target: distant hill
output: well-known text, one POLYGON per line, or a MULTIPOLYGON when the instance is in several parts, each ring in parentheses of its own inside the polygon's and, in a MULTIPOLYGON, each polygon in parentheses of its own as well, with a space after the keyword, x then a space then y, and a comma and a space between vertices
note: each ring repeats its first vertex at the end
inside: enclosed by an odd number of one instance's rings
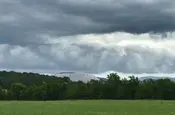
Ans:
POLYGON ((22 83, 26 85, 38 85, 43 83, 44 82, 59 82, 64 80, 66 79, 59 78, 55 76, 50 75, 46 75, 35 73, 30 73, 22 72, 24 73, 19 72, 9 71, 10 72, 4 71, 0 71, 0 86, 5 87, 3 88, 8 88, 12 85, 10 84, 17 83, 22 83))
POLYGON ((140 77, 139 80, 143 81, 144 80, 151 79, 155 80, 167 78, 175 82, 175 78, 169 77, 162 77, 150 76, 143 76, 145 77, 140 77))
POLYGON ((91 80, 91 79, 98 80, 101 78, 96 76, 95 76, 91 74, 76 72, 61 72, 56 74, 53 76, 62 77, 66 77, 64 76, 68 77, 73 81, 80 81, 87 82, 91 80))
MULTIPOLYGON (((90 74, 77 72, 62 72, 55 74, 42 74, 34 73, 20 72, 8 71, 10 72, 4 71, 0 71, 0 86, 4 88, 10 88, 11 84, 16 83, 23 83, 25 85, 38 85, 43 83, 44 82, 63 82, 72 80, 73 81, 80 81, 87 82, 91 80, 91 79, 98 80, 105 80, 107 79, 99 76, 98 76, 90 74), (68 78, 65 78, 66 77, 68 78)), ((143 77, 139 77, 139 80, 142 81, 148 79, 153 79, 155 80, 164 78, 168 78, 175 82, 175 78, 169 77, 162 77, 150 76, 147 76, 143 77)))
POLYGON ((26 85, 38 85, 43 83, 44 82, 58 82, 68 80, 62 77, 69 77, 67 78, 73 81, 80 81, 87 82, 91 80, 92 79, 96 80, 100 80, 102 78, 93 75, 91 74, 84 73, 70 72, 62 72, 55 74, 44 74, 32 73, 22 72, 6 71, 0 71, 0 86, 5 87, 3 88, 8 88, 12 85, 10 84, 17 83, 22 83, 26 85))

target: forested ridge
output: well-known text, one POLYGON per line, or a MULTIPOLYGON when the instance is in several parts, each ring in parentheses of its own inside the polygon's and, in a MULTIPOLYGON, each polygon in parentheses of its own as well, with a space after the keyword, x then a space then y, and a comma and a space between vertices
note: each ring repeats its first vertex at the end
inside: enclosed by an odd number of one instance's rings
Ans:
POLYGON ((0 74, 0 100, 55 100, 78 99, 156 99, 175 100, 175 82, 174 82, 169 79, 160 79, 156 80, 148 79, 143 81, 139 81, 138 77, 133 76, 129 76, 128 79, 124 78, 123 79, 115 73, 112 73, 107 76, 107 79, 96 80, 92 80, 86 83, 85 83, 81 81, 74 82, 76 81, 71 81, 70 78, 66 77, 58 77, 38 74, 36 73, 25 73, 13 72, 1 71, 0 74))

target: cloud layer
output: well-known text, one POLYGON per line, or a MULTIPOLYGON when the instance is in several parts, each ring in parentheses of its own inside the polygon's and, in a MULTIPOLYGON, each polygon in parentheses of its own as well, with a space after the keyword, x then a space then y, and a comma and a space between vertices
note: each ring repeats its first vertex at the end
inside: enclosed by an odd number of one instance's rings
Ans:
POLYGON ((174 35, 175 27, 175 0, 103 0, 83 0, 79 1, 75 0, 9 0, 0 0, 0 68, 5 69, 12 69, 29 70, 33 71, 37 70, 48 71, 71 70, 95 73, 99 73, 111 70, 126 73, 155 73, 159 72, 164 73, 172 73, 175 69, 175 54, 173 50, 175 47, 174 35))

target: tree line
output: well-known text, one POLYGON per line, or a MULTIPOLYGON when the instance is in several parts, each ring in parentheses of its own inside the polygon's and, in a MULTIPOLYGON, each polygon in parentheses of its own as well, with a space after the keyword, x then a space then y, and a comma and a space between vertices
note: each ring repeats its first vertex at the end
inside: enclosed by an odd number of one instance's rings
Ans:
POLYGON ((133 99, 154 99, 174 100, 175 98, 175 82, 174 82, 169 79, 161 79, 155 80, 149 79, 141 81, 136 77, 134 76, 129 76, 128 79, 124 78, 123 79, 116 73, 112 73, 107 76, 107 79, 94 80, 88 81, 90 82, 85 83, 81 81, 71 81, 69 77, 60 77, 49 76, 31 73, 24 73, 10 72, 2 71, 4 72, 0 72, 0 100, 63 100, 70 99, 68 100, 79 99, 133 99))

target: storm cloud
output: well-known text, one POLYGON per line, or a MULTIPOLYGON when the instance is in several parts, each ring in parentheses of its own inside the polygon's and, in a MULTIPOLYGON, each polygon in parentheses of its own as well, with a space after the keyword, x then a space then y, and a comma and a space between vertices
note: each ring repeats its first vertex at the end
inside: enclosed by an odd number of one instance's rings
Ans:
POLYGON ((57 39, 51 36, 43 36, 47 42, 47 44, 21 46, 1 45, 1 54, 0 58, 1 60, 1 64, 0 68, 4 67, 13 69, 17 68, 24 69, 40 69, 44 71, 78 71, 92 73, 101 73, 107 71, 116 71, 124 73, 136 73, 134 74, 143 73, 157 73, 161 72, 166 73, 173 73, 175 69, 175 55, 174 51, 175 45, 175 33, 168 34, 168 37, 164 40, 161 39, 161 35, 156 35, 144 34, 136 35, 127 33, 115 32, 117 33, 105 34, 92 34, 71 36, 61 37, 57 39))
POLYGON ((79 1, 75 0, 9 0, 0 0, 0 68, 5 69, 10 69, 14 70, 18 69, 35 71, 33 70, 54 71, 66 70, 71 71, 80 71, 94 73, 99 73, 107 71, 116 71, 126 73, 156 73, 160 72, 167 73, 172 73, 175 69, 175 55, 173 50, 175 47, 175 33, 174 35, 175 27, 175 0, 94 0, 83 0, 79 1))

